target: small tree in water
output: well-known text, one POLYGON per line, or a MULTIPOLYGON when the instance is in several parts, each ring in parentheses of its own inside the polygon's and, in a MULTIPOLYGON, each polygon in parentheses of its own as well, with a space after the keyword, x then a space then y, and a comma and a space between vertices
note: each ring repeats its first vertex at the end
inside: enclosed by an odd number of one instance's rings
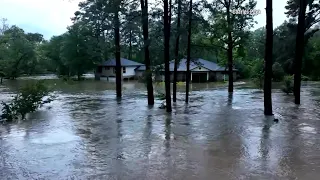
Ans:
POLYGON ((282 91, 287 94, 293 93, 294 87, 293 81, 293 77, 291 76, 285 76, 283 82, 284 83, 283 86, 282 91))
POLYGON ((264 67, 263 60, 259 60, 261 59, 257 60, 256 59, 256 64, 254 66, 252 70, 251 77, 254 84, 256 86, 260 89, 263 89, 264 72, 264 67))
POLYGON ((15 96, 13 100, 9 103, 2 102, 1 104, 3 105, 2 112, 2 116, 1 114, 0 119, 8 121, 18 120, 19 119, 23 120, 26 118, 26 114, 30 113, 35 111, 44 104, 49 103, 53 100, 53 96, 49 94, 49 90, 47 86, 42 82, 44 81, 38 81, 36 82, 30 83, 20 89, 19 93, 15 96), (47 95, 48 99, 44 99, 47 95))

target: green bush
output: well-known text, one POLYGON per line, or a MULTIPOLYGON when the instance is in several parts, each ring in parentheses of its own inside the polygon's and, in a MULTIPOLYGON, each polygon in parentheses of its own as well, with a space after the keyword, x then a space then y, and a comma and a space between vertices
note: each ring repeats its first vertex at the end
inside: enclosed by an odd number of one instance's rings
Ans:
POLYGON ((293 93, 293 76, 285 76, 283 82, 284 83, 283 86, 282 91, 287 94, 293 93))
POLYGON ((309 81, 311 79, 307 76, 302 75, 301 80, 304 81, 309 81))
POLYGON ((39 81, 31 83, 30 83, 20 89, 19 92, 10 103, 1 102, 3 106, 1 118, 2 120, 11 121, 20 119, 24 120, 27 114, 35 111, 44 104, 49 103, 53 100, 53 96, 49 94, 49 90, 47 86, 46 87, 43 81, 39 81), (45 100, 44 97, 48 97, 45 100))
POLYGON ((256 77, 252 79, 253 83, 257 88, 262 89, 263 89, 264 85, 264 77, 262 74, 260 77, 256 77))
POLYGON ((258 87, 258 88, 263 89, 264 73, 264 67, 263 60, 256 60, 256 62, 252 69, 251 76, 252 79, 254 84, 258 87))
POLYGON ((166 95, 163 93, 157 92, 155 96, 158 100, 165 100, 166 99, 166 95))
POLYGON ((244 62, 246 61, 240 60, 242 61, 237 61, 235 64, 235 66, 238 70, 238 74, 240 79, 243 79, 250 78, 252 66, 251 64, 244 62))
POLYGON ((150 80, 150 78, 152 82, 152 76, 153 74, 151 70, 148 71, 145 71, 142 76, 139 80, 139 82, 140 82, 144 83, 147 88, 147 84, 150 80))
POLYGON ((278 82, 282 81, 285 75, 284 69, 282 67, 280 63, 277 62, 273 64, 272 68, 273 76, 273 80, 277 82, 278 82))

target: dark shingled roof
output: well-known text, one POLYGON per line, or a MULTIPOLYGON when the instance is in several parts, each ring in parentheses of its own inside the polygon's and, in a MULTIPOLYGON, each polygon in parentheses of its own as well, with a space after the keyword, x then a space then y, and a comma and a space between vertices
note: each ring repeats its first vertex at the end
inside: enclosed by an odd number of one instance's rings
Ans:
POLYGON ((146 66, 144 65, 142 66, 141 66, 135 69, 135 70, 140 71, 145 71, 146 70, 146 66))
MULTIPOLYGON (((229 69, 218 65, 217 63, 209 61, 202 59, 198 58, 200 59, 192 59, 190 63, 190 70, 191 70, 199 66, 203 67, 209 70, 210 71, 225 71, 229 69)), ((178 71, 186 71, 187 67, 186 66, 186 59, 181 59, 179 64, 178 67, 178 71)), ((170 71, 174 71, 174 60, 172 60, 169 65, 170 69, 170 71)), ((136 69, 136 70, 140 71, 144 71, 145 70, 145 66, 141 66, 136 69)), ((237 69, 234 69, 234 71, 237 71, 237 69)), ((164 65, 165 64, 161 65, 164 66, 164 65)))
MULTIPOLYGON (((123 58, 121 58, 121 66, 143 66, 145 65, 134 61, 123 58)), ((102 63, 100 66, 116 66, 116 61, 115 59, 111 59, 109 60, 108 60, 102 63)))

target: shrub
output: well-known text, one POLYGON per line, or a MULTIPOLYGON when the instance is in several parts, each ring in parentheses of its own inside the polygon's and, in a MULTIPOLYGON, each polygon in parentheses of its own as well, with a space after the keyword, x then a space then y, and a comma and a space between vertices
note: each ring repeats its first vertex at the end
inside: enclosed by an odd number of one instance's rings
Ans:
POLYGON ((282 81, 285 75, 284 69, 282 67, 280 63, 277 62, 273 64, 272 68, 273 76, 273 80, 278 82, 282 81))
POLYGON ((307 76, 302 75, 301 78, 302 81, 309 81, 311 79, 307 76))
POLYGON ((45 85, 43 81, 38 81, 36 82, 30 83, 20 89, 18 94, 14 96, 14 99, 9 103, 2 102, 3 107, 2 112, 1 119, 3 119, 9 121, 20 119, 24 120, 27 114, 35 111, 44 104, 49 103, 55 98, 51 95, 49 95, 49 90, 45 85), (47 96, 46 100, 43 98, 47 96))
POLYGON ((260 77, 256 77, 252 79, 255 86, 260 89, 263 89, 264 85, 264 77, 262 74, 260 77))
POLYGON ((158 100, 165 100, 166 99, 166 95, 164 93, 158 92, 157 92, 155 96, 158 100))
POLYGON ((253 82, 258 88, 263 89, 264 72, 264 67, 263 60, 256 60, 256 64, 253 66, 251 74, 251 79, 252 77, 253 82))
POLYGON ((147 83, 150 81, 147 81, 151 79, 152 82, 152 78, 153 74, 152 71, 148 70, 150 71, 145 71, 139 81, 145 84, 146 88, 147 87, 147 83))
POLYGON ((293 93, 293 76, 285 76, 283 81, 284 85, 283 86, 282 91, 287 94, 293 93))

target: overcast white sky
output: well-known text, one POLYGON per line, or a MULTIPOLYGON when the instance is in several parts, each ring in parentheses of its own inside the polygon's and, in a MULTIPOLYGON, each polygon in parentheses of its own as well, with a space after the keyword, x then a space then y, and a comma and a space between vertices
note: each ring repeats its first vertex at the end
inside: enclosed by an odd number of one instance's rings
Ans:
MULTIPOLYGON (((71 25, 71 21, 70 19, 78 8, 78 2, 81 0, 0 0, 0 18, 7 18, 10 25, 16 25, 22 28, 28 32, 38 32, 44 35, 45 38, 48 39, 54 35, 59 35, 65 32, 68 25, 71 25)), ((286 0, 273 0, 273 15, 274 27, 279 26, 286 18, 285 13, 284 15, 285 10, 286 0)), ((255 27, 255 29, 261 27, 265 25, 265 0, 257 0, 258 2, 256 9, 260 9, 262 13, 254 19, 259 22, 255 27)))

